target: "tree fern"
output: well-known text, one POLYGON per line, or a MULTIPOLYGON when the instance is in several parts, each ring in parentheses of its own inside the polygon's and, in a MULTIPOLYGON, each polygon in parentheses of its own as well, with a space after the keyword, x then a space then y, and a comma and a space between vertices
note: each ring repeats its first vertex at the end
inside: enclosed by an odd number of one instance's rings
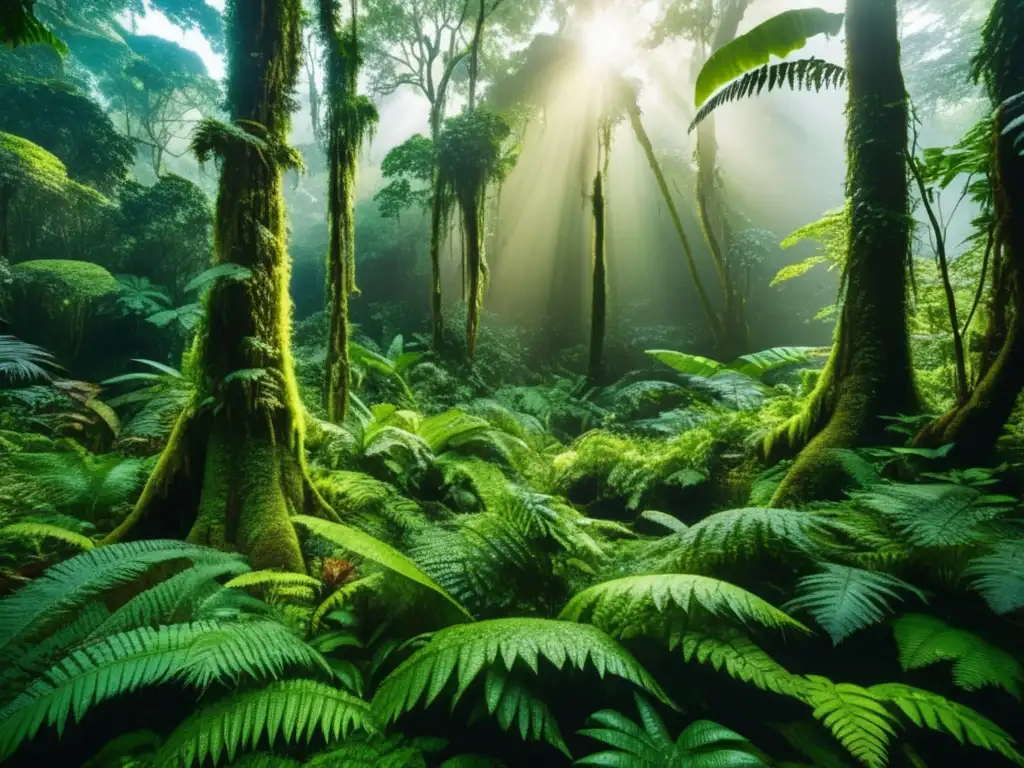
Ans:
POLYGON ((1024 606, 1024 542, 1011 540, 998 543, 991 553, 973 559, 964 573, 972 579, 973 586, 984 598, 989 607, 998 614, 1012 613, 1024 606))
POLYGON ((452 597, 449 593, 426 574, 410 559, 389 545, 356 529, 345 525, 307 516, 294 516, 293 522, 347 550, 377 563, 390 570, 439 594, 466 617, 472 619, 472 615, 452 597))
POLYGON ((890 610, 889 599, 902 600, 900 592, 909 593, 925 601, 924 593, 915 587, 891 575, 830 563, 822 563, 822 572, 801 578, 797 584, 797 596, 784 607, 790 611, 807 610, 830 636, 836 645, 856 631, 883 620, 884 613, 890 610))
POLYGON ((1016 697, 1020 696, 1019 684, 1024 675, 1024 671, 1013 656, 990 644, 971 632, 953 627, 937 617, 920 614, 908 614, 893 622, 894 634, 899 650, 900 663, 904 670, 914 670, 942 661, 953 661, 953 680, 957 686, 969 691, 992 685, 1001 687, 1016 697))
POLYGON ((890 737, 894 736, 897 722, 881 701, 871 691, 850 683, 834 683, 826 678, 812 675, 804 679, 803 699, 813 708, 813 716, 831 730, 836 739, 856 758, 871 768, 883 768, 887 763, 887 750, 890 737))
POLYGON ((972 709, 954 702, 934 693, 898 683, 885 683, 870 687, 868 691, 876 700, 890 703, 917 726, 951 734, 962 744, 971 744, 987 750, 997 752, 1018 765, 1024 765, 1024 758, 1013 747, 1013 739, 1002 729, 972 709))
POLYGON ((627 679, 669 704, 668 699, 655 680, 623 647, 596 627, 562 621, 528 618, 491 620, 452 626, 435 633, 427 644, 407 659, 382 682, 373 700, 373 708, 383 723, 389 723, 413 708, 423 699, 427 707, 441 694, 453 676, 458 680, 453 700, 458 701, 484 668, 499 663, 507 670, 512 670, 518 660, 537 675, 539 658, 543 658, 561 670, 567 663, 581 670, 590 663, 602 677, 607 673, 627 679))
POLYGON ((772 64, 766 64, 743 75, 715 94, 700 107, 688 129, 690 133, 712 113, 723 105, 758 95, 763 91, 769 92, 787 87, 792 90, 805 90, 838 89, 845 86, 847 74, 843 67, 813 57, 772 64))
POLYGON ((325 684, 310 680, 297 679, 271 683, 264 688, 235 694, 203 708, 177 728, 169 737, 157 754, 154 763, 157 768, 190 768, 193 764, 202 765, 208 758, 214 766, 224 757, 231 761, 241 751, 255 748, 264 738, 271 748, 280 737, 286 743, 310 742, 317 732, 329 743, 338 741, 357 729, 374 730, 369 705, 356 697, 325 684))
POLYGON ((253 621, 235 625, 201 622, 137 629, 109 636, 75 650, 35 681, 0 712, 0 760, 9 756, 24 739, 32 738, 45 721, 62 733, 70 716, 79 721, 91 707, 109 699, 138 689, 180 679, 191 685, 203 687, 216 680, 236 679, 240 676, 258 677, 275 676, 291 665, 330 672, 322 658, 281 624, 270 621, 253 621))
POLYGON ((576 761, 575 765, 617 766, 623 768, 642 766, 653 768, 674 768, 681 765, 690 768, 753 768, 766 765, 754 751, 748 740, 739 734, 716 723, 705 721, 692 722, 674 741, 654 707, 641 696, 634 695, 642 726, 615 710, 602 710, 589 717, 589 723, 593 726, 578 732, 614 749, 595 753, 576 761))
POLYGON ((790 673, 746 636, 733 632, 712 633, 695 631, 689 631, 673 637, 670 643, 670 650, 679 645, 687 662, 694 660, 700 663, 710 664, 717 671, 723 670, 732 677, 743 682, 750 683, 763 690, 794 697, 801 687, 799 679, 790 673))
POLYGON ((103 592, 128 583, 160 564, 213 562, 240 558, 208 548, 179 541, 151 540, 118 544, 93 549, 51 568, 42 576, 0 602, 0 659, 13 644, 26 642, 64 619, 67 614, 103 592))
POLYGON ((689 574, 662 574, 625 577, 593 586, 576 595, 565 607, 558 618, 564 621, 587 621, 614 636, 627 638, 646 633, 663 626, 669 619, 673 623, 680 619, 700 620, 709 615, 741 622, 752 622, 775 628, 790 627, 806 631, 806 627, 755 595, 730 583, 704 576, 689 574))

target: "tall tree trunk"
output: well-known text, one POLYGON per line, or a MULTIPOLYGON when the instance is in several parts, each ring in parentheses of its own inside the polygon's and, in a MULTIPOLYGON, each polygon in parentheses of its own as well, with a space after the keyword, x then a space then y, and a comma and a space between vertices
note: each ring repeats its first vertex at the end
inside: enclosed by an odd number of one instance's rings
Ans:
POLYGON ((901 68, 896 0, 847 0, 846 18, 849 89, 847 145, 848 162, 847 193, 852 202, 844 300, 832 354, 806 410, 766 443, 769 453, 806 444, 772 500, 776 507, 834 493, 842 476, 831 450, 883 444, 892 440, 882 416, 917 412, 920 403, 914 386, 906 321, 907 265, 910 236, 910 218, 907 172, 907 136, 908 110, 901 68))
POLYGON ((704 286, 678 211, 660 164, 655 154, 652 143, 644 127, 640 110, 634 105, 629 105, 628 114, 634 134, 644 153, 658 186, 686 258, 688 268, 703 311, 716 342, 720 342, 722 330, 719 320, 704 286))
MULTIPOLYGON (((723 306, 721 323, 715 323, 719 330, 715 337, 719 347, 718 355, 723 359, 732 359, 748 350, 749 332, 745 316, 745 300, 738 290, 729 257, 731 229, 717 183, 717 161, 718 151, 714 118, 709 116, 697 129, 697 162, 698 166, 696 194, 700 221, 723 290, 723 306)), ((735 39, 740 24, 751 0, 723 0, 721 16, 709 55, 735 39)))
POLYGON ((230 0, 227 9, 229 76, 226 93, 231 116, 240 129, 258 123, 265 149, 238 139, 222 127, 208 150, 218 145, 221 174, 216 210, 216 262, 246 268, 251 275, 245 280, 219 280, 208 293, 205 322, 192 351, 199 374, 199 393, 178 421, 169 442, 131 515, 105 541, 186 535, 189 541, 246 553, 255 568, 281 568, 302 573, 304 564, 296 532, 289 518, 292 514, 315 511, 336 519, 311 486, 305 466, 303 414, 292 360, 289 285, 290 261, 285 248, 285 224, 280 157, 284 154, 290 123, 290 104, 301 56, 301 0, 230 0))
POLYGON ((342 423, 347 412, 350 382, 348 297, 355 291, 355 191, 359 152, 365 137, 376 121, 375 109, 367 109, 368 102, 358 99, 359 54, 358 49, 358 2, 353 0, 350 32, 347 36, 339 30, 339 0, 319 0, 319 30, 327 52, 326 74, 328 163, 328 212, 329 242, 326 267, 326 291, 329 310, 329 338, 325 364, 326 382, 325 398, 329 420, 342 423))
POLYGON ((1024 160, 1014 142, 1016 131, 1003 132, 1014 116, 999 104, 1024 91, 1024 5, 1018 0, 995 0, 983 33, 983 43, 976 60, 976 69, 984 76, 991 99, 997 107, 995 135, 995 211, 997 226, 993 281, 994 298, 986 350, 999 349, 999 353, 985 368, 987 360, 982 361, 984 373, 968 401, 931 425, 918 438, 918 444, 953 444, 953 458, 979 460, 991 453, 1024 387, 1024 160), (1011 321, 1006 324, 1002 303, 1012 301, 1011 321))
POLYGON ((588 377, 593 385, 602 383, 604 376, 604 347, 607 318, 607 294, 608 288, 606 254, 606 231, 605 222, 606 204, 604 192, 604 174, 600 161, 593 181, 592 208, 594 230, 593 243, 591 325, 588 377))

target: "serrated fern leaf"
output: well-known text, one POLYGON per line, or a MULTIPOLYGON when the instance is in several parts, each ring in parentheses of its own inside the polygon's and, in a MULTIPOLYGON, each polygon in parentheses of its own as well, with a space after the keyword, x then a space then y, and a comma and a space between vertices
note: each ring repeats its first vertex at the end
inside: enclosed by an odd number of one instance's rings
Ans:
POLYGON ((271 621, 253 621, 235 625, 220 625, 214 622, 200 622, 139 629, 106 637, 75 650, 35 681, 0 712, 0 761, 12 754, 24 740, 32 738, 45 721, 61 734, 70 716, 77 722, 95 705, 120 695, 180 678, 195 686, 204 686, 215 680, 236 679, 243 675, 253 677, 277 676, 287 665, 330 671, 321 656, 295 636, 284 625, 271 621))
POLYGON ((202 765, 208 758, 214 766, 224 757, 231 761, 241 751, 254 748, 264 737, 271 748, 280 737, 287 743, 309 742, 318 731, 327 742, 335 742, 357 729, 373 730, 369 705, 359 698, 320 682, 299 679, 274 682, 261 689, 236 694, 202 709, 174 731, 157 754, 154 763, 157 768, 190 768, 193 764, 202 765))
POLYGON ((791 611, 807 610, 830 636, 836 645, 854 632, 883 620, 885 612, 890 611, 889 600, 903 600, 901 592, 910 593, 925 601, 924 593, 915 587, 891 575, 830 563, 822 563, 822 572, 803 577, 797 583, 798 597, 786 604, 785 609, 791 611))
POLYGON ((617 637, 627 638, 650 632, 670 621, 687 618, 702 611, 716 617, 756 623, 775 628, 791 627, 806 631, 806 627, 757 596, 730 583, 704 576, 689 574, 661 574, 625 577, 593 586, 576 595, 565 607, 558 618, 564 621, 586 621, 617 637))
POLYGON ((382 723, 389 723, 416 706, 422 698, 428 707, 441 693, 453 676, 457 679, 456 702, 485 667, 499 663, 510 671, 519 660, 537 674, 539 659, 543 657, 560 670, 567 663, 579 670, 591 664, 602 677, 607 673, 629 680, 665 702, 670 703, 658 684, 631 654, 610 637, 595 627, 563 621, 528 618, 490 620, 448 627, 434 634, 428 643, 405 661, 383 681, 373 700, 373 707, 382 723))
POLYGON ((720 635, 714 635, 703 632, 686 632, 676 639, 687 662, 694 660, 700 663, 709 664, 717 671, 723 670, 735 679, 752 684, 763 690, 785 695, 794 696, 800 687, 799 680, 746 636, 731 633, 720 635))
POLYGON ((787 366, 806 363, 813 354, 822 352, 820 348, 810 347, 775 347, 755 353, 741 356, 731 363, 728 367, 752 378, 759 379, 771 372, 787 366))
POLYGON ((818 676, 806 676, 802 697, 813 709, 813 716, 831 730, 836 739, 856 758, 871 768, 884 768, 887 762, 887 750, 890 737, 895 735, 896 721, 876 695, 872 691, 850 683, 834 683, 826 678, 818 676))
POLYGON ((442 587, 425 573, 410 559, 386 543, 354 528, 345 525, 307 516, 294 516, 293 522, 349 551, 371 560, 388 569, 439 594, 465 616, 472 619, 472 615, 442 587))
POLYGON ((750 71, 732 82, 709 99, 701 106, 688 129, 690 133, 712 113, 722 106, 737 101, 787 87, 791 90, 805 90, 838 89, 845 86, 847 75, 843 67, 813 57, 810 58, 765 65, 750 71))
POLYGON ((886 483, 873 490, 851 494, 857 503, 881 514, 901 531, 909 544, 919 547, 957 547, 976 543, 985 537, 985 525, 1005 515, 1008 507, 1000 503, 993 503, 979 490, 960 484, 914 484, 886 483))
POLYGON ((749 558, 763 552, 779 555, 792 554, 808 555, 818 549, 813 538, 828 532, 828 521, 820 516, 809 513, 782 509, 752 507, 716 512, 693 525, 679 538, 683 564, 686 569, 749 558))
POLYGON ((916 726, 951 734, 962 744, 971 744, 1000 754, 1019 765, 1024 765, 1024 758, 1013 747, 1013 739, 1001 728, 972 709, 949 700, 937 694, 910 686, 896 683, 873 685, 867 691, 878 700, 892 703, 916 726))
POLYGON ((1002 614, 1010 613, 1024 607, 1024 541, 1006 541, 998 543, 991 553, 973 559, 965 571, 965 575, 971 578, 974 587, 983 597, 989 606, 995 613, 1002 614))
POLYGON ((229 560, 224 562, 194 566, 174 575, 137 595, 115 611, 105 623, 93 633, 93 639, 144 626, 181 623, 197 617, 195 608, 214 592, 222 588, 216 579, 245 572, 250 567, 242 560, 229 560))
POLYGON ((3 526, 0 530, 0 539, 13 540, 24 540, 53 539, 70 545, 80 550, 91 550, 94 546, 93 540, 86 536, 59 526, 34 522, 21 522, 3 526))
POLYGON ((645 354, 650 356, 680 373, 693 376, 707 377, 725 369, 725 365, 709 358, 670 350, 645 350, 645 354))
POLYGON ((110 545, 93 549, 52 567, 42 576, 0 602, 0 654, 15 643, 24 642, 62 620, 66 613, 79 607, 94 597, 112 588, 128 583, 158 564, 181 562, 221 562, 240 558, 208 548, 179 541, 152 540, 110 545))
POLYGON ((315 590, 319 590, 323 585, 320 580, 303 574, 266 570, 245 572, 229 581, 224 585, 229 588, 249 588, 254 587, 267 588, 300 586, 315 590))
POLYGON ((1020 698, 1019 684, 1024 675, 1024 671, 1015 658, 969 631, 953 627, 937 617, 921 614, 907 614, 893 623, 901 667, 907 671, 922 668, 941 661, 953 661, 953 680, 958 687, 971 691, 987 686, 997 686, 1020 698))
POLYGON ((545 703, 534 695, 522 681, 511 676, 506 669, 496 666, 488 668, 485 680, 484 696, 488 713, 495 716, 502 730, 507 731, 516 726, 523 740, 544 741, 552 745, 567 757, 572 758, 554 716, 545 703))

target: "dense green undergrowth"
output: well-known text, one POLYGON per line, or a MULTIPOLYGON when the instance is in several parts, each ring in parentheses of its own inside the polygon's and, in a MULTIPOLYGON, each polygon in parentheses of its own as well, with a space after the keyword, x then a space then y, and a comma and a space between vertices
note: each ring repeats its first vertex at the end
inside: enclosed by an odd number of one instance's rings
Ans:
MULTIPOLYGON (((650 366, 602 389, 568 377, 533 385, 495 387, 397 337, 383 349, 368 339, 352 347, 356 389, 348 420, 340 426, 321 421, 316 334, 300 331, 297 364, 308 409, 308 451, 313 483, 344 523, 295 517, 310 575, 252 570, 242 557, 183 542, 158 540, 96 546, 130 509, 192 388, 190 374, 150 362, 109 382, 103 393, 61 379, 49 354, 11 338, 4 340, 0 448, 0 552, 4 598, 0 603, 0 757, 16 766, 58 753, 64 763, 99 766, 290 765, 482 766, 523 764, 774 766, 930 765, 1024 763, 1016 744, 1022 670, 1015 653, 1016 616, 1024 603, 1016 465, 950 470, 942 450, 894 447, 839 453, 848 481, 837 499, 790 510, 766 506, 786 466, 763 468, 753 450, 762 436, 799 410, 823 361, 822 350, 781 347, 726 364, 666 350, 651 350, 650 366)), ((892 430, 913 433, 913 424, 894 420, 892 430)))

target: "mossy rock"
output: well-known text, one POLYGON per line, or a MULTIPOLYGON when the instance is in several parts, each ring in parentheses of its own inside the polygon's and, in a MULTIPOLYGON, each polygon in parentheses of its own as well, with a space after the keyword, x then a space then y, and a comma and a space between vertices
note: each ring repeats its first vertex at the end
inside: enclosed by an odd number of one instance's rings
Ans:
POLYGON ((7 313, 14 333, 28 341, 38 344, 52 351, 66 364, 73 362, 78 355, 86 329, 87 322, 94 317, 104 300, 118 292, 119 285, 115 278, 103 267, 88 262, 68 260, 32 260, 12 266, 7 313))

